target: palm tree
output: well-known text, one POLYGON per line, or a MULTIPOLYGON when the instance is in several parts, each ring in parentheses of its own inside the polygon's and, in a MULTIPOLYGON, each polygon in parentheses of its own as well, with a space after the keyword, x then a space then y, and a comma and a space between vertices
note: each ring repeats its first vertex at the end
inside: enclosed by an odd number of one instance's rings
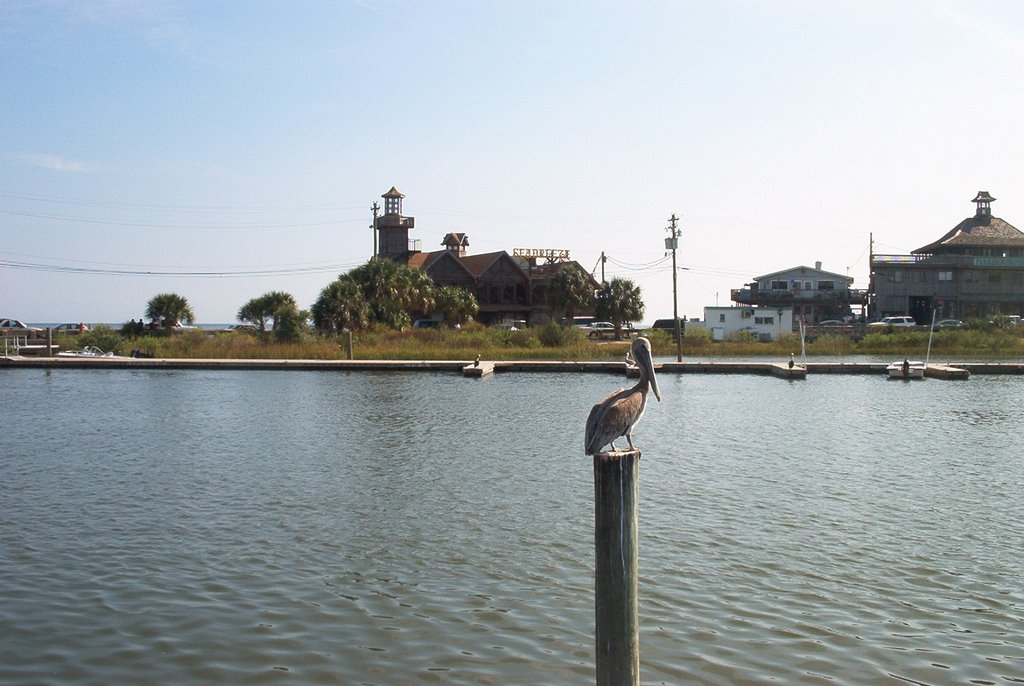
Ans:
POLYGON ((643 302, 641 288, 629 279, 615 278, 611 282, 603 284, 597 295, 597 302, 596 313, 599 318, 611 321, 615 328, 615 336, 617 340, 621 338, 621 331, 623 322, 640 320, 643 316, 645 307, 643 302))
POLYGON ((420 269, 400 266, 398 271, 399 299, 405 311, 410 314, 415 313, 427 314, 434 310, 436 299, 436 286, 433 281, 425 272, 420 269))
POLYGON ((435 289, 435 300, 434 311, 442 313, 445 317, 445 321, 451 324, 461 324, 471 319, 479 311, 479 306, 475 296, 464 288, 458 286, 450 285, 440 287, 435 289))
POLYGON ((169 330, 181 322, 190 324, 195 321, 195 314, 185 297, 172 293, 163 293, 155 296, 148 302, 145 315, 154 323, 162 321, 165 329, 169 330))
POLYGON ((237 314, 237 319, 241 322, 248 322, 258 327, 261 332, 265 332, 268 319, 272 317, 272 312, 268 311, 266 304, 263 297, 251 299, 240 308, 237 314))
POLYGON ((368 327, 373 314, 372 309, 364 296, 359 284, 349 276, 343 276, 323 288, 318 298, 311 308, 311 313, 315 328, 322 333, 338 333, 345 329, 358 330, 368 327))
POLYGON ((425 313, 431 311, 434 301, 434 285, 430 278, 421 270, 402 265, 388 259, 376 258, 350 271, 348 275, 360 288, 366 301, 373 310, 372 320, 397 329, 408 326, 411 313, 425 313))
POLYGON ((552 317, 558 311, 564 311, 566 321, 571 325, 576 312, 592 305, 594 301, 594 294, 593 283, 589 275, 575 265, 569 265, 558 272, 552 279, 547 289, 546 301, 552 312, 552 317))
POLYGON ((252 299, 239 309, 237 317, 240 321, 249 322, 257 326, 261 332, 265 332, 268 319, 273 321, 273 328, 277 329, 283 318, 293 318, 298 312, 298 306, 292 295, 282 291, 271 291, 257 298, 252 299))

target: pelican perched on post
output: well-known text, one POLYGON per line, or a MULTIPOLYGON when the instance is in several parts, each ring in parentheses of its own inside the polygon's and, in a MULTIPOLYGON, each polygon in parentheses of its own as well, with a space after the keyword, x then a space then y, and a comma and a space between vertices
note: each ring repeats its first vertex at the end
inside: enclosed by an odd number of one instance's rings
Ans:
POLYGON ((620 390, 612 394, 593 407, 586 423, 585 444, 585 454, 590 455, 601 452, 603 447, 608 445, 612 451, 618 450, 613 444, 615 439, 625 436, 630 450, 635 450, 631 437, 632 428, 639 422, 645 410, 648 390, 652 390, 660 403, 660 392, 655 375, 650 344, 645 337, 637 337, 631 347, 631 360, 639 369, 640 379, 633 387, 620 390))

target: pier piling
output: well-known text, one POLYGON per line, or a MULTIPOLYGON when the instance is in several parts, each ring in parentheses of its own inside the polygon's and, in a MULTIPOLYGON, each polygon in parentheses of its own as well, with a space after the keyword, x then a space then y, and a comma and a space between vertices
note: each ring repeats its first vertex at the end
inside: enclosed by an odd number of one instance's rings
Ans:
POLYGON ((638 449, 594 454, 595 512, 595 604, 596 686, 627 686, 640 684, 638 620, 638 544, 639 462, 641 455, 638 449))

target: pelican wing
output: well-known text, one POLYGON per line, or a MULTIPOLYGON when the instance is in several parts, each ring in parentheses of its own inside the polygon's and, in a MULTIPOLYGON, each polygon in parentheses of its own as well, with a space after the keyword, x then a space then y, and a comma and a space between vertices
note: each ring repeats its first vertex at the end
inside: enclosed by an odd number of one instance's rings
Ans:
POLYGON ((585 454, 593 455, 617 438, 623 436, 638 419, 643 409, 643 394, 635 388, 618 390, 593 407, 587 421, 585 441, 585 454))

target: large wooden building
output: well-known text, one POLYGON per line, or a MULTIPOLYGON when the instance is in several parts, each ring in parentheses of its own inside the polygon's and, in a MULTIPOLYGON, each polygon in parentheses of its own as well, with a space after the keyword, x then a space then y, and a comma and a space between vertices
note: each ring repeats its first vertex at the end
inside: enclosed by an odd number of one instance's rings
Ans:
MULTIPOLYGON (((505 251, 469 254, 469 236, 464 233, 447 233, 441 243, 442 250, 421 252, 419 241, 410 240, 409 232, 415 225, 415 218, 402 215, 402 201, 405 196, 394 187, 384 194, 384 214, 374 220, 378 238, 377 256, 394 260, 422 270, 437 284, 463 287, 475 295, 479 306, 478 320, 488 325, 506 322, 521 322, 531 326, 544 324, 553 316, 546 298, 547 288, 555 274, 565 268, 577 268, 588 274, 578 263, 568 259, 568 251, 526 251, 540 254, 512 255, 505 251)), ((595 292, 600 285, 590 276, 595 292)), ((582 316, 593 312, 577 312, 582 316)))
POLYGON ((739 305, 749 305, 763 309, 783 309, 792 309, 793 320, 814 323, 825 320, 845 319, 864 314, 863 308, 867 300, 867 291, 852 288, 854 278, 841 274, 822 270, 822 262, 816 262, 813 268, 802 265, 756 277, 742 289, 732 289, 730 298, 739 305))
POLYGON ((989 318, 1001 314, 1024 314, 1024 234, 1004 220, 991 215, 991 204, 995 199, 987 191, 980 191, 973 200, 976 205, 975 215, 960 222, 937 240, 913 251, 910 255, 871 255, 869 316, 873 319, 897 315, 910 315, 920 324, 931 323, 933 310, 937 319, 989 318))

